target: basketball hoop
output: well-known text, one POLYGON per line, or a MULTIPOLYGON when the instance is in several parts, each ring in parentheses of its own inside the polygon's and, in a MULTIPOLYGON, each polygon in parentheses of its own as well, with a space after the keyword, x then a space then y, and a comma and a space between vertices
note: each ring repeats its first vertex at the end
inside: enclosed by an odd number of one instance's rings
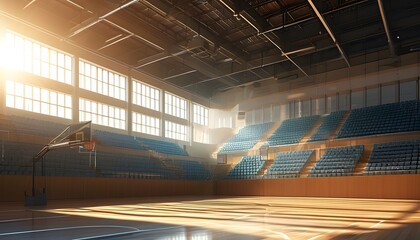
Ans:
POLYGON ((95 142, 91 141, 87 142, 86 141, 83 145, 83 150, 87 152, 93 152, 95 149, 95 142))

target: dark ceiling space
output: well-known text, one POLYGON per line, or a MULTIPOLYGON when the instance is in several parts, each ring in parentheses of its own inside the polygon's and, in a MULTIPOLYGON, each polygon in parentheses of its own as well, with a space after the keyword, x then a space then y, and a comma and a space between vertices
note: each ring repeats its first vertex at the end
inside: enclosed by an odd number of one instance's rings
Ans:
POLYGON ((54 1, 32 0, 0 0, 0 11, 34 24, 76 44, 124 63, 131 67, 206 98, 210 98, 221 91, 258 82, 263 83, 264 79, 274 79, 292 75, 305 76, 309 82, 311 76, 317 73, 310 67, 316 64, 329 63, 329 70, 349 67, 355 64, 353 58, 369 53, 388 50, 389 58, 420 50, 420 1, 416 0, 227 0, 92 0, 58 0, 54 1))

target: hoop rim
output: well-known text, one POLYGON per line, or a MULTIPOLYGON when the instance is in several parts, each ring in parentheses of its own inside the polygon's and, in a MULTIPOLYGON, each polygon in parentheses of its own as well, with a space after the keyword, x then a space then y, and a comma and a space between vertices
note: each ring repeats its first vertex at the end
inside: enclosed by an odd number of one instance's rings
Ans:
POLYGON ((82 146, 82 148, 86 151, 94 151, 95 149, 95 147, 96 145, 94 141, 87 141, 89 142, 84 142, 82 146))

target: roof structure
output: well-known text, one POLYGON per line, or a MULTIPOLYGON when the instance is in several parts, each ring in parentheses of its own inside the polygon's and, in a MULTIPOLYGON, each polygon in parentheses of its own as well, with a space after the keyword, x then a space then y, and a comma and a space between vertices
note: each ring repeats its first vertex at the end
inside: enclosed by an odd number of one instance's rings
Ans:
POLYGON ((270 79, 275 79, 293 75, 306 78, 310 81, 311 76, 320 72, 349 67, 358 64, 353 58, 371 53, 387 50, 389 58, 420 50, 420 1, 416 0, 208 0, 60 0, 53 1, 21 0, 10 1, 0 0, 0 13, 7 13, 48 30, 76 44, 121 62, 131 67, 208 99, 224 90, 270 79), (328 69, 322 69, 311 66, 328 63, 328 69))

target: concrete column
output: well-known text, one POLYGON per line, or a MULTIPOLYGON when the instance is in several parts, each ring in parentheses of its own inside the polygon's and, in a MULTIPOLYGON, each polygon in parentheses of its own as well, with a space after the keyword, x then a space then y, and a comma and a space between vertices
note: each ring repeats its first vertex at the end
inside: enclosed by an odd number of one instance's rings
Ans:
POLYGON ((161 137, 165 137, 165 97, 164 90, 160 90, 160 108, 161 112, 160 131, 160 135, 161 137))
POLYGON ((73 85, 72 104, 72 117, 73 123, 78 123, 79 121, 79 93, 79 56, 74 56, 73 61, 73 71, 72 75, 73 81, 73 85))
POLYGON ((132 135, 132 95, 133 83, 131 75, 131 71, 129 71, 129 73, 127 76, 127 84, 126 82, 127 90, 127 106, 126 117, 127 131, 128 135, 132 135))

